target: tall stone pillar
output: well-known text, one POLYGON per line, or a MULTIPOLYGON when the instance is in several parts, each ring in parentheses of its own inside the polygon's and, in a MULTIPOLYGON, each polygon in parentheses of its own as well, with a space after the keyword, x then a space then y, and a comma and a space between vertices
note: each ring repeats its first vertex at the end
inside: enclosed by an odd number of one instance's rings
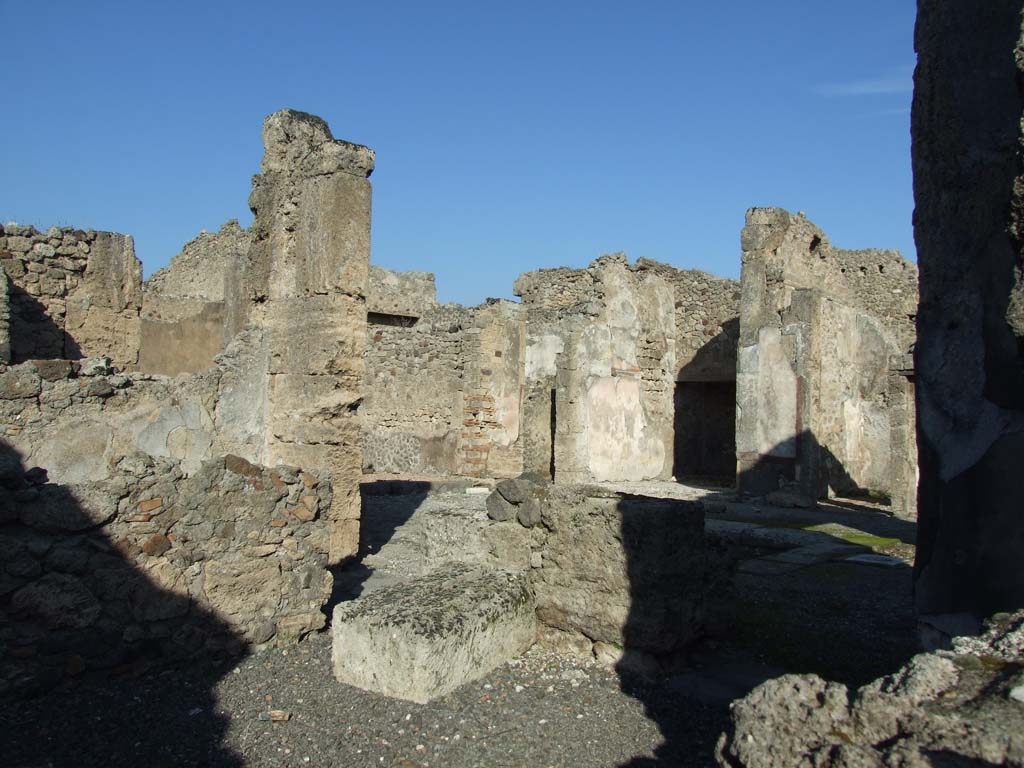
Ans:
POLYGON ((1021 130, 1024 113, 1024 39, 1022 35, 1022 0, 919 0, 915 43, 918 54, 912 124, 916 240, 920 273, 920 300, 915 361, 920 479, 918 495, 919 523, 914 595, 920 615, 948 615, 945 625, 957 629, 955 617, 970 618, 1024 606, 1024 344, 1024 183, 1021 130))
POLYGON ((359 536, 361 455, 358 409, 362 399, 366 329, 366 291, 369 267, 371 190, 369 179, 375 155, 369 148, 334 139, 326 123, 318 117, 284 109, 267 117, 263 125, 264 156, 260 175, 254 178, 250 204, 255 216, 246 287, 249 297, 249 324, 262 326, 266 342, 267 404, 263 458, 268 465, 284 464, 330 470, 334 491, 333 503, 327 515, 331 525, 330 561, 335 564, 357 553, 359 536))

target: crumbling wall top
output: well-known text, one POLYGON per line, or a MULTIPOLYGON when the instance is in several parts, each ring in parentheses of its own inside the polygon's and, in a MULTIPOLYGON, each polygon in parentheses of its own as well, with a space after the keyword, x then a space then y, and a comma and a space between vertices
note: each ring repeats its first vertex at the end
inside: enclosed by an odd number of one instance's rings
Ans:
POLYGON ((168 296, 199 298, 211 302, 223 301, 225 296, 225 276, 229 270, 239 268, 249 248, 250 235, 248 230, 241 227, 236 219, 231 219, 223 224, 218 232, 212 233, 203 230, 198 236, 186 243, 181 252, 165 267, 152 274, 143 285, 145 294, 157 293, 168 296))
POLYGON ((369 147, 335 139, 325 121, 317 116, 285 108, 270 115, 264 119, 262 135, 265 150, 261 168, 263 173, 274 172, 292 173, 297 172, 306 175, 330 174, 339 171, 362 177, 369 177, 374 168, 375 154, 369 147))
POLYGON ((406 272, 398 272, 371 265, 369 271, 367 298, 367 308, 369 312, 384 314, 419 317, 436 303, 435 277, 433 273, 412 271, 406 272))
POLYGON ((744 269, 753 261, 763 263, 766 283, 793 289, 814 289, 851 306, 866 311, 884 321, 905 348, 913 341, 918 292, 918 273, 916 265, 904 259, 897 250, 870 249, 848 250, 833 246, 823 231, 802 213, 792 214, 780 207, 755 208, 748 209, 741 239, 744 269))

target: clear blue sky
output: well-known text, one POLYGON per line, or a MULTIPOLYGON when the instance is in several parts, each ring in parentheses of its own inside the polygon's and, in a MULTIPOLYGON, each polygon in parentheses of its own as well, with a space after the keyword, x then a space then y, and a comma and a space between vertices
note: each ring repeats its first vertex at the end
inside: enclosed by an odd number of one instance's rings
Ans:
POLYGON ((913 260, 909 117, 913 64, 914 0, 730 2, 411 2, 80 2, 0 0, 0 69, 5 73, 0 139, 0 219, 46 226, 64 224, 132 233, 148 274, 163 265, 196 233, 236 217, 247 226, 250 179, 259 169, 261 118, 285 106, 325 117, 335 135, 376 149, 372 261, 392 269, 435 271, 440 299, 476 303, 488 296, 510 296, 512 280, 522 271, 551 266, 582 266, 604 252, 620 251, 733 277, 739 274, 739 235, 746 207, 771 204, 804 211, 841 247, 894 247, 913 260))

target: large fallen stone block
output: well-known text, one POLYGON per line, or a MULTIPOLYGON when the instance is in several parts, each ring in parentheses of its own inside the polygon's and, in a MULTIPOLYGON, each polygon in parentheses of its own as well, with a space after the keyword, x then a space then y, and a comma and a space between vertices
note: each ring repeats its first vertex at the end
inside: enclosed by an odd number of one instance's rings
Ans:
POLYGON ((338 605, 333 613, 333 669, 338 681, 392 697, 425 703, 483 675, 505 661, 523 653, 533 644, 536 632, 534 598, 527 575, 458 564, 449 564, 418 578, 377 591, 360 599, 338 605))

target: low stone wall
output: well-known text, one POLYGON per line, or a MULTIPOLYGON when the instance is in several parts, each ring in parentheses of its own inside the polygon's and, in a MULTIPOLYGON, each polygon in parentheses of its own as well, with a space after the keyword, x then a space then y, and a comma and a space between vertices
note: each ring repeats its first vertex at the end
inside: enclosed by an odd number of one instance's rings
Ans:
POLYGON ((138 357, 142 267, 135 255, 131 236, 106 232, 84 231, 66 227, 52 227, 43 233, 30 226, 7 224, 0 228, 0 264, 10 280, 10 319, 11 357, 14 363, 35 358, 77 358, 101 354, 108 355, 121 370, 133 367, 138 357))
POLYGON ((269 471, 232 455, 207 461, 196 475, 184 477, 179 463, 138 453, 120 457, 106 480, 64 485, 48 482, 45 469, 23 466, 20 455, 4 441, 0 445, 0 692, 31 691, 92 669, 114 667, 140 659, 215 655, 270 643, 286 646, 325 623, 320 608, 330 595, 332 578, 325 568, 330 533, 319 512, 330 507, 331 485, 315 475, 284 467, 269 471))
POLYGON ((499 562, 505 568, 523 567, 527 550, 536 597, 541 642, 562 651, 596 655, 604 661, 617 661, 623 653, 650 660, 675 654, 695 638, 702 627, 706 572, 703 506, 697 502, 629 496, 595 486, 536 485, 524 480, 501 481, 488 501, 488 514, 492 521, 486 541, 501 542, 499 562))

